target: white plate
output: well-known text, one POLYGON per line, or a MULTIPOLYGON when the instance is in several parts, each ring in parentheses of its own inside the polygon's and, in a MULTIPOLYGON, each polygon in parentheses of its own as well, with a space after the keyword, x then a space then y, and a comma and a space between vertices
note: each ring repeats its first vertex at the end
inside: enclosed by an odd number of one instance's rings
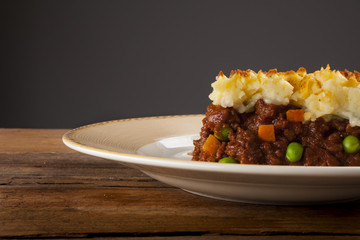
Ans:
POLYGON ((315 167, 293 166, 277 166, 226 164, 190 161, 191 157, 187 154, 193 150, 192 140, 198 137, 202 123, 203 115, 188 115, 186 116, 172 116, 119 120, 94 124, 78 128, 67 132, 63 137, 64 143, 69 147, 80 152, 99 157, 118 161, 123 164, 140 170, 154 179, 199 195, 224 200, 266 204, 314 204, 329 203, 352 200, 360 198, 360 167, 315 167))

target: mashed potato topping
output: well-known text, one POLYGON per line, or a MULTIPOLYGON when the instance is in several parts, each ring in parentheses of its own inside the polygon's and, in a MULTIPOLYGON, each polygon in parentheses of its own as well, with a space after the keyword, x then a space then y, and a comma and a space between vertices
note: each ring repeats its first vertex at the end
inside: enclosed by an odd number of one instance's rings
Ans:
POLYGON ((212 83, 213 91, 209 96, 215 105, 220 105, 223 107, 232 107, 241 113, 253 111, 256 101, 261 98, 267 103, 279 105, 286 105, 291 104, 305 109, 305 121, 314 120, 320 117, 324 117, 327 121, 334 117, 347 118, 352 126, 360 126, 360 73, 356 71, 355 72, 330 70, 329 65, 327 67, 313 73, 307 73, 305 69, 301 68, 297 71, 279 72, 275 69, 266 72, 260 71, 257 73, 251 70, 242 71, 240 70, 232 71, 227 78, 221 71, 216 78, 216 82, 212 83))

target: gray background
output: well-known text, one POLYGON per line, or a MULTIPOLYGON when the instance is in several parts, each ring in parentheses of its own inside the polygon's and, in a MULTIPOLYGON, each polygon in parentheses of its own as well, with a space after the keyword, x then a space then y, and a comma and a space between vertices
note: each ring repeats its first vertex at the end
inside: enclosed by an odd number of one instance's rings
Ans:
POLYGON ((221 69, 227 74, 232 69, 266 70, 276 68, 281 71, 296 70, 302 66, 312 71, 328 64, 337 69, 359 70, 360 43, 360 1, 183 1, 148 1, 131 0, 127 1, 1 1, 1 66, 0 127, 72 128, 91 123, 116 119, 148 116, 203 113, 209 102, 208 95, 211 91, 210 84, 221 69))

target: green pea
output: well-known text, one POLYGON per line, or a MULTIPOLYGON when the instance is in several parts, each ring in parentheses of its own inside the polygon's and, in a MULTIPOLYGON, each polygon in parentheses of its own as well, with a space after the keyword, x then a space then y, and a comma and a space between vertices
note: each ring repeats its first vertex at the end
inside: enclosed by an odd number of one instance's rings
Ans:
POLYGON ((287 160, 294 163, 299 161, 302 157, 303 151, 303 146, 299 143, 295 142, 291 142, 288 146, 286 152, 286 156, 287 160))
POLYGON ((348 153, 358 153, 356 152, 360 151, 360 143, 358 138, 354 136, 350 135, 346 137, 345 137, 342 143, 344 151, 348 153))
POLYGON ((225 127, 220 130, 220 135, 219 135, 215 133, 214 136, 221 141, 228 141, 228 136, 230 128, 229 127, 225 127))
POLYGON ((229 157, 225 157, 221 159, 220 158, 219 163, 240 163, 233 158, 229 157))

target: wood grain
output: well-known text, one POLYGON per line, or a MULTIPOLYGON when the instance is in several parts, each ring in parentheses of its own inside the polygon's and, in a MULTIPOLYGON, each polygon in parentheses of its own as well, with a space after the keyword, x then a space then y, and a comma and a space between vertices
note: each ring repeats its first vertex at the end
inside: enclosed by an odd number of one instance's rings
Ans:
POLYGON ((64 134, 69 130, 61 129, 38 129, 34 130, 30 129, 0 129, 0 153, 65 153, 72 151, 63 144, 61 139, 63 134, 64 134))
POLYGON ((215 239, 220 236, 224 239, 263 239, 360 239, 360 214, 359 201, 333 205, 313 206, 272 206, 227 202, 197 196, 161 183, 148 177, 139 171, 125 167, 119 163, 78 153, 65 147, 61 141, 61 136, 67 130, 0 129, 0 238, 84 238, 165 239, 184 239, 215 239))

